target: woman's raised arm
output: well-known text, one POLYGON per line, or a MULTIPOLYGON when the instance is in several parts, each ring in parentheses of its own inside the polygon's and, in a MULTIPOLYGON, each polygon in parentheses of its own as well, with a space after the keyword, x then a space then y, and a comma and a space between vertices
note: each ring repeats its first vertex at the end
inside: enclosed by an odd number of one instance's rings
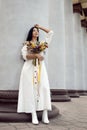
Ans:
POLYGON ((47 33, 51 32, 50 31, 50 29, 48 29, 37 24, 33 25, 39 29, 43 30, 44 31, 47 33))
POLYGON ((48 44, 51 42, 53 34, 54 34, 53 30, 48 29, 37 24, 35 24, 35 28, 36 26, 37 28, 42 30, 46 32, 47 34, 45 40, 48 44))

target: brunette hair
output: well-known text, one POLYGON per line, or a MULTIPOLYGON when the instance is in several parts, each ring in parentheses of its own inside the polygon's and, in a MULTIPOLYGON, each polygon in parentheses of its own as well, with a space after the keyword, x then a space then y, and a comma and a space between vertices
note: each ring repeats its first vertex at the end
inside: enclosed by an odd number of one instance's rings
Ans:
MULTIPOLYGON (((33 27, 29 30, 28 35, 26 41, 31 41, 32 40, 32 36, 33 30, 35 28, 38 30, 39 33, 39 29, 36 27, 33 27)), ((37 37, 37 41, 39 41, 39 37, 37 37)))

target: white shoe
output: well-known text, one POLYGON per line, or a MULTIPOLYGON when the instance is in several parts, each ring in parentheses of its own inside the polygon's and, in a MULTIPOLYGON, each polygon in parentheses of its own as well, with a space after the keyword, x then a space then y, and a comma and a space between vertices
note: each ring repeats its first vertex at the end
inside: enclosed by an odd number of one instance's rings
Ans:
POLYGON ((32 123, 36 125, 39 124, 39 121, 38 121, 36 112, 33 112, 32 115, 32 123))
POLYGON ((47 110, 44 110, 43 113, 42 118, 42 122, 46 124, 48 124, 49 123, 48 114, 47 110))

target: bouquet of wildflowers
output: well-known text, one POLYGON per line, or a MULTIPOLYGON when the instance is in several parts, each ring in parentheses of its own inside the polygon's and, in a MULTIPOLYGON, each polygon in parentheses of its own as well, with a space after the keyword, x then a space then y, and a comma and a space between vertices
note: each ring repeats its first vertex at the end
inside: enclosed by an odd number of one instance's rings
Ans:
MULTIPOLYGON (((27 42, 27 49, 31 51, 31 53, 39 53, 43 51, 47 48, 48 48, 48 43, 46 42, 37 42, 35 43, 31 42, 27 42)), ((34 59, 33 62, 34 65, 36 65, 36 59, 34 59)))
POLYGON ((38 42, 35 43, 29 42, 28 47, 27 45, 28 49, 31 49, 31 52, 35 53, 39 53, 43 51, 47 48, 48 48, 48 46, 47 42, 40 42, 42 43, 38 42))

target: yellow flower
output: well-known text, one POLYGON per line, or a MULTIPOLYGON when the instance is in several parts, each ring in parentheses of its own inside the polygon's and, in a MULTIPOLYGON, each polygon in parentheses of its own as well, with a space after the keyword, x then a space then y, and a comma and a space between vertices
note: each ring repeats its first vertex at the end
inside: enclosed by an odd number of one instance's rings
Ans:
POLYGON ((35 45, 37 44, 33 43, 31 44, 32 48, 35 48, 37 46, 35 45))

